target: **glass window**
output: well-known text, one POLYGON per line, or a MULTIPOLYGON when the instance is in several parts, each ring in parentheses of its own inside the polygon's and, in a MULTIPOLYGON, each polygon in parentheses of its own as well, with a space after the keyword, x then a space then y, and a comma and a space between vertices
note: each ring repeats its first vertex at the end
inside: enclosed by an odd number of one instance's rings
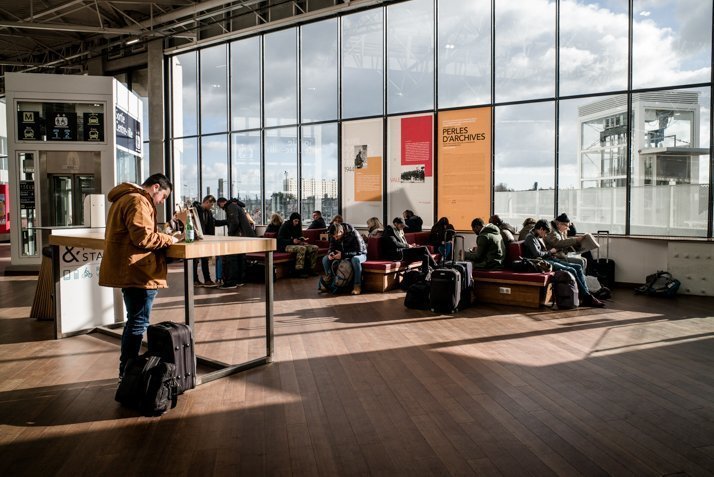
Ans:
POLYGON ((630 230, 632 234, 643 235, 706 236, 709 204, 710 122, 710 88, 698 88, 632 94, 633 133, 632 148, 630 230))
POLYGON ((286 218, 292 213, 298 211, 297 194, 297 128, 290 127, 265 131, 265 213, 264 217, 268 218, 275 212, 286 218))
POLYGON ((201 106, 201 132, 204 134, 208 133, 223 132, 227 130, 227 109, 228 105, 227 78, 227 69, 226 44, 200 50, 201 106))
POLYGON ((127 182, 140 183, 140 176, 141 172, 139 168, 140 157, 118 148, 116 150, 116 165, 117 183, 127 182))
POLYGON ((628 42, 628 3, 609 0, 561 0, 560 9, 560 41, 559 90, 561 95, 570 95, 627 89, 628 50, 625 46, 628 42))
POLYGON ((257 224, 263 224, 261 200, 261 158, 260 135, 258 131, 232 134, 231 175, 231 196, 237 198, 246 204, 246 210, 250 213, 257 224))
POLYGON ((467 2, 460 0, 439 0, 439 11, 438 30, 439 34, 438 55, 438 95, 440 108, 446 108, 486 103, 491 101, 491 62, 491 0, 478 0, 467 2))
POLYGON ((285 30, 271 33, 264 36, 264 67, 265 71, 264 78, 265 126, 272 126, 297 123, 297 67, 296 44, 296 28, 285 30))
POLYGON ((301 28, 302 37, 301 46, 301 115, 302 121, 316 121, 333 120, 337 118, 337 65, 338 61, 337 38, 337 19, 332 19, 306 25, 301 28))
POLYGON ((378 8, 342 16, 342 117, 349 118, 383 114, 383 83, 384 79, 383 56, 383 9, 378 8))
POLYGON ((197 138, 189 138, 187 139, 178 139, 173 141, 174 175, 173 179, 174 189, 173 195, 175 203, 187 206, 199 199, 198 168, 198 159, 197 138))
POLYGON ((521 224, 526 217, 542 218, 552 217, 554 211, 554 142, 555 138, 554 113, 554 103, 550 102, 535 103, 497 107, 495 111, 495 135, 494 212, 512 224, 521 224))
POLYGON ((685 84, 711 81, 712 4, 712 0, 635 0, 633 7, 633 87, 638 88, 685 84))
POLYGON ((197 73, 197 65, 196 52, 190 52, 172 57, 172 95, 173 137, 180 137, 193 135, 197 134, 197 87, 196 83, 197 73))
POLYGON ((319 209, 327 222, 338 212, 338 182, 337 178, 338 170, 338 129, 336 123, 309 126, 303 126, 302 131, 302 139, 301 162, 302 172, 301 213, 303 221, 308 224, 311 220, 311 212, 319 209))
POLYGON ((202 137, 201 142, 201 190, 199 201, 206 195, 211 194, 217 198, 226 196, 229 192, 227 187, 228 175, 228 148, 226 135, 214 135, 202 137))
POLYGON ((387 9, 388 20, 387 37, 387 89, 388 113, 397 113, 409 111, 432 109, 434 92, 434 5, 432 0, 412 0, 412 1, 391 5, 387 9))
POLYGON ((260 100, 261 96, 260 59, 260 37, 255 37, 233 42, 230 47, 231 55, 231 104, 232 130, 239 130, 256 128, 260 127, 260 100))
POLYGON ((627 160, 627 95, 619 95, 561 101, 559 107, 560 117, 559 124, 558 213, 565 212, 576 225, 578 232, 594 232, 598 230, 608 230, 613 233, 625 233, 627 160))
POLYGON ((496 102, 514 101, 550 97, 554 96, 555 72, 555 0, 532 0, 525 2, 521 0, 499 0, 495 5, 495 84, 496 102))

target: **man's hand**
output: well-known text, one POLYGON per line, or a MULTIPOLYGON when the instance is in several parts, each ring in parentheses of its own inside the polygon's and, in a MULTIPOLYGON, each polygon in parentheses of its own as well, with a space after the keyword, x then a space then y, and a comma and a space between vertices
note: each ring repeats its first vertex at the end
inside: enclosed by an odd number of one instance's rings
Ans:
POLYGON ((332 253, 332 259, 335 260, 340 260, 342 257, 342 255, 340 251, 336 251, 332 253))
POLYGON ((174 232, 176 233, 172 234, 172 244, 175 244, 183 240, 184 238, 184 234, 178 232, 174 232))
POLYGON ((584 237, 585 236, 577 236, 575 237, 577 242, 577 243, 581 243, 583 241, 584 237))
POLYGON ((303 242, 299 239, 293 239, 293 244, 298 245, 302 243, 303 242))

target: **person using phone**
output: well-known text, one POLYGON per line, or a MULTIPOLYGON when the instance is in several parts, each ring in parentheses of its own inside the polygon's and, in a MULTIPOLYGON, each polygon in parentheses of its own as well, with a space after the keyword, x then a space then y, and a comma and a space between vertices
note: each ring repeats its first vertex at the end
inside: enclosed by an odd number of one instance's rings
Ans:
POLYGON ((330 245, 329 250, 327 255, 323 257, 322 263, 326 276, 321 279, 319 287, 319 291, 326 291, 325 283, 329 284, 334 280, 333 262, 345 259, 349 259, 352 263, 354 282, 352 294, 357 295, 361 293, 361 283, 362 269, 361 264, 367 260, 367 253, 366 246, 360 234, 355 230, 353 226, 347 223, 337 223, 330 225, 327 231, 330 245))
POLYGON ((317 253, 319 249, 316 245, 309 244, 307 240, 302 234, 301 215, 295 212, 290 215, 289 220, 285 221, 278 231, 277 239, 278 251, 292 253, 296 254, 295 272, 301 277, 306 277, 310 274, 315 274, 314 271, 317 261, 317 253))

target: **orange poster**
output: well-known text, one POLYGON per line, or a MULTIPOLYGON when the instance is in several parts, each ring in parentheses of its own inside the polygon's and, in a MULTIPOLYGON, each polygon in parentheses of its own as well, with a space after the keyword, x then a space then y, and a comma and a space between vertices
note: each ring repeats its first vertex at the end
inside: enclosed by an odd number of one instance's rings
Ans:
POLYGON ((473 218, 480 217, 487 221, 490 215, 491 205, 491 107, 441 112, 438 116, 438 217, 446 216, 457 230, 471 230, 470 224, 473 218))
POLYGON ((366 157, 366 160, 356 161, 355 172, 354 182, 355 200, 359 202, 382 201, 382 158, 379 156, 366 157))

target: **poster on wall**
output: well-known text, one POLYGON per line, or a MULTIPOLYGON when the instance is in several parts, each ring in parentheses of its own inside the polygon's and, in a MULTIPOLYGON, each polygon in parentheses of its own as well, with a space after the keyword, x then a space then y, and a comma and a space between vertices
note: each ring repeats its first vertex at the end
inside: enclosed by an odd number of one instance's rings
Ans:
POLYGON ((487 221, 490 215, 491 191, 491 108, 485 107, 441 112, 438 116, 439 144, 438 149, 439 156, 438 173, 438 215, 448 217, 457 230, 470 230, 470 224, 473 218, 480 217, 487 221))
POLYGON ((9 216, 9 206, 8 201, 9 193, 8 184, 0 184, 0 233, 5 233, 9 232, 10 227, 9 216))
POLYGON ((433 115, 422 115, 420 116, 394 117, 389 119, 388 128, 388 211, 387 216, 388 220, 402 215, 405 210, 411 210, 424 220, 424 227, 432 226, 434 189, 433 166, 433 115))
POLYGON ((342 200, 343 216, 346 221, 358 227, 364 227, 368 218, 375 217, 382 218, 383 162, 382 118, 362 121, 344 122, 342 128, 342 144, 341 159, 342 181, 342 200))

